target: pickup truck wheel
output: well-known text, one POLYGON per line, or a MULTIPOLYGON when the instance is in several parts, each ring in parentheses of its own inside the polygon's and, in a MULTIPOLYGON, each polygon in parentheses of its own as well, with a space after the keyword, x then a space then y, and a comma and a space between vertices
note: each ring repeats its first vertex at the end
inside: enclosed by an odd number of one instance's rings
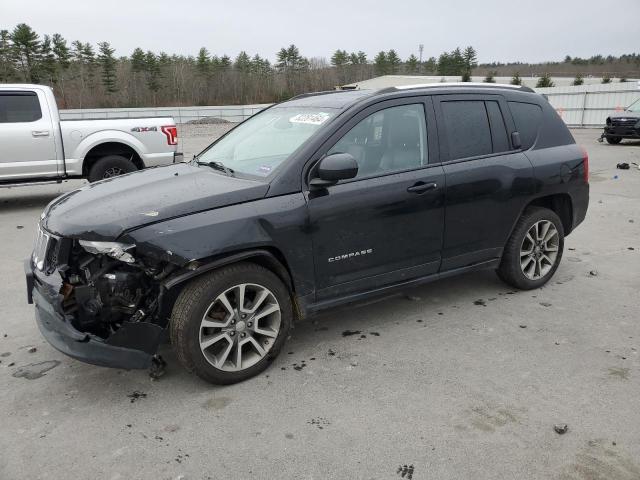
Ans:
POLYGON ((123 156, 117 155, 109 155, 99 159, 91 166, 88 177, 89 182, 95 182, 104 179, 109 178, 131 172, 137 170, 137 167, 130 160, 123 156))
POLYGON ((217 384, 230 384, 239 382, 254 376, 263 371, 279 353, 287 337, 294 316, 289 291, 274 273, 258 265, 250 263, 242 263, 223 268, 195 279, 182 290, 174 305, 170 323, 170 338, 180 363, 189 371, 193 371, 204 380, 217 384))
POLYGON ((617 144, 621 143, 622 139, 622 137, 616 136, 607 136, 606 139, 609 144, 617 144))
POLYGON ((500 265, 497 271, 499 277, 508 284, 514 287, 526 290, 540 287, 546 283, 553 275, 558 267, 562 257, 564 242, 564 232, 562 222, 555 212, 545 208, 537 207, 527 208, 519 220, 505 247, 500 265))

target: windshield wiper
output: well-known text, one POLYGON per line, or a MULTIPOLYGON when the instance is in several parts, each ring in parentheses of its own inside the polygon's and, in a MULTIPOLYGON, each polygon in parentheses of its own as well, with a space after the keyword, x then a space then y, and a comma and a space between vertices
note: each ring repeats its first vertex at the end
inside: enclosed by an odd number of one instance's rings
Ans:
POLYGON ((203 162, 197 161, 198 166, 199 165, 206 165, 216 170, 218 170, 223 172, 228 176, 234 176, 234 170, 230 168, 225 166, 222 162, 216 161, 203 162))

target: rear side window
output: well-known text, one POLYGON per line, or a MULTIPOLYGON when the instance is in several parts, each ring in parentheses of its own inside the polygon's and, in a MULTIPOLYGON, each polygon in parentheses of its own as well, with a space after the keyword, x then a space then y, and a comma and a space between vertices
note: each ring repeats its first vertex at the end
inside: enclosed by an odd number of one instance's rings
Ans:
POLYGON ((510 101, 512 102, 508 102, 517 131, 519 132, 522 144, 522 149, 529 149, 534 143, 536 139, 541 121, 542 115, 542 110, 539 105, 527 103, 510 101))
POLYGON ((441 104, 447 136, 449 155, 450 160, 489 154, 492 154, 492 142, 489 121, 484 101, 468 101, 446 101, 441 104))
POLYGON ((35 92, 9 92, 0 94, 0 123, 9 123, 32 122, 41 118, 42 114, 37 96, 35 92))
POLYGON ((493 147, 493 152, 497 153, 509 151, 510 149, 505 123, 498 101, 487 101, 486 106, 491 126, 493 147))

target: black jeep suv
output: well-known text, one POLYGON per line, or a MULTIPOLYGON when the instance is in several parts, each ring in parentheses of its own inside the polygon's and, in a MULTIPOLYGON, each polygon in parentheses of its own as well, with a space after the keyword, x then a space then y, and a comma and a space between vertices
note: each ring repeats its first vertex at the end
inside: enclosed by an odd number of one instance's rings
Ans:
POLYGON ((605 137, 609 144, 618 144, 624 139, 631 139, 640 140, 640 100, 637 100, 623 111, 609 116, 606 120, 606 124, 602 135, 600 141, 605 137))
POLYGON ((35 303, 37 324, 52 346, 75 358, 98 365, 126 368, 147 368, 167 332, 181 364, 213 383, 234 383, 258 374, 280 352, 293 321, 330 307, 476 269, 493 269, 511 286, 528 290, 545 284, 559 267, 565 236, 584 220, 588 205, 588 159, 548 101, 525 87, 464 84, 438 84, 370 91, 346 91, 303 95, 265 110, 232 129, 188 163, 150 169, 91 184, 53 200, 43 213, 34 252, 26 264, 29 297, 35 303))

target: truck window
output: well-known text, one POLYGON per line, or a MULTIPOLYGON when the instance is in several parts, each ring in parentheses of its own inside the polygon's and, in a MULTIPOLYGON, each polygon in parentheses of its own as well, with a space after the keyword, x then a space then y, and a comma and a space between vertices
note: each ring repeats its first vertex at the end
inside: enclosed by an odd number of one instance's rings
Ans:
POLYGON ((536 139, 541 121, 542 111, 539 105, 527 103, 510 101, 508 102, 516 128, 520 135, 523 150, 529 149, 532 146, 536 139))
POLYGON ((42 114, 38 98, 36 92, 2 92, 0 95, 0 123, 9 123, 32 122, 42 118, 42 114))
POLYGON ((452 160, 488 154, 492 154, 492 142, 489 122, 485 102, 481 100, 465 101, 447 101, 441 102, 449 152, 449 159, 452 160))

